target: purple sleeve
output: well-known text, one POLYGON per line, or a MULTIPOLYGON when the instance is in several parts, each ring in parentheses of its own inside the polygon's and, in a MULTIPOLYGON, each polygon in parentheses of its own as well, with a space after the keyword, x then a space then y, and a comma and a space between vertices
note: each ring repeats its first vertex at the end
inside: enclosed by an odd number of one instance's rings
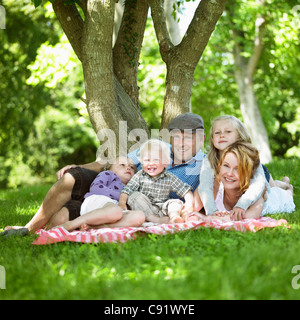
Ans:
POLYGON ((98 174, 91 185, 90 188, 89 192, 85 195, 85 199, 86 198, 91 195, 103 195, 118 201, 120 196, 121 191, 123 187, 123 185, 120 179, 116 174, 111 171, 105 171, 98 174))

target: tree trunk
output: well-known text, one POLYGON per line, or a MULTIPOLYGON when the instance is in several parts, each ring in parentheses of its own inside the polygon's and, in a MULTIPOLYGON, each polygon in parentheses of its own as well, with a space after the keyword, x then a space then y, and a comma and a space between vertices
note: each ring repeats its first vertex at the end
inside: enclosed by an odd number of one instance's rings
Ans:
POLYGON ((261 162, 266 163, 270 162, 272 159, 268 137, 266 129, 261 116, 253 86, 252 78, 244 71, 247 69, 245 65, 236 65, 235 76, 238 87, 240 103, 240 106, 245 125, 249 131, 252 141, 253 145, 259 150, 261 162))
POLYGON ((54 10, 75 52, 82 63, 84 74, 87 106, 91 121, 99 139, 104 140, 103 144, 107 151, 122 149, 122 154, 133 144, 135 135, 139 135, 141 139, 147 138, 148 129, 139 109, 137 79, 138 62, 144 34, 149 3, 151 7, 152 16, 162 58, 167 66, 165 101, 161 128, 165 128, 170 121, 179 114, 190 110, 190 98, 195 68, 224 9, 226 0, 202 0, 199 5, 185 35, 179 45, 175 46, 170 39, 166 24, 166 17, 164 13, 164 0, 126 0, 121 25, 114 48, 112 49, 115 0, 81 0, 75 3, 80 6, 85 17, 82 19, 74 3, 65 5, 65 0, 53 0, 53 6, 54 10), (131 130, 141 128, 133 134, 131 130))
MULTIPOLYGON (((249 131, 254 146, 259 150, 261 162, 266 163, 270 162, 272 158, 267 131, 263 122, 256 97, 253 84, 253 79, 263 48, 263 37, 265 32, 266 18, 259 13, 255 21, 255 32, 252 47, 252 53, 250 58, 245 58, 244 54, 246 40, 247 38, 243 31, 237 28, 234 22, 234 7, 228 6, 227 10, 229 14, 231 27, 233 34, 234 46, 233 53, 235 65, 235 77, 238 87, 240 106, 244 121, 249 131)), ((265 6, 265 0, 259 0, 261 7, 265 6)))
MULTIPOLYGON (((54 0, 53 7, 56 15, 74 50, 82 64, 85 84, 86 102, 91 122, 100 142, 107 151, 103 152, 112 156, 127 153, 127 151, 136 141, 128 141, 127 136, 133 130, 139 128, 148 135, 148 128, 140 112, 137 102, 138 90, 131 91, 123 88, 136 88, 136 69, 128 65, 126 55, 118 55, 117 53, 123 46, 117 42, 112 54, 115 0, 83 0, 79 2, 85 16, 83 21, 75 4, 65 5, 65 0, 54 0), (114 71, 118 75, 127 73, 128 78, 126 83, 120 84, 120 80, 115 76, 114 71)), ((148 7, 145 1, 139 1, 139 5, 132 10, 140 9, 143 2, 143 15, 140 15, 142 22, 136 19, 136 24, 140 31, 137 37, 135 48, 136 55, 134 61, 138 60, 141 45, 143 37, 148 7)), ((120 32, 124 35, 124 23, 121 23, 120 32)), ((128 1, 124 9, 136 1, 128 1)))
POLYGON ((190 102, 191 90, 194 78, 194 71, 201 57, 211 35, 215 28, 217 22, 224 10, 226 0, 217 0, 213 1, 207 0, 202 0, 199 4, 196 10, 193 18, 181 42, 176 46, 172 43, 166 22, 163 4, 163 0, 150 0, 151 13, 153 18, 154 26, 160 49, 161 56, 167 67, 166 84, 166 89, 161 128, 165 128, 172 119, 180 114, 191 110, 190 102))

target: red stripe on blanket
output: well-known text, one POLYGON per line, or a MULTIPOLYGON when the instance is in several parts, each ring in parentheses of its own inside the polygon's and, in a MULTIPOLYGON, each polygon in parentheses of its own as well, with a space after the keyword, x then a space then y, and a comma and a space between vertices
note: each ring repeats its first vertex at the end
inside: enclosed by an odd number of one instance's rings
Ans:
POLYGON ((88 231, 77 231, 69 232, 61 227, 54 228, 48 231, 42 230, 37 231, 38 238, 32 243, 36 245, 44 245, 67 241, 74 242, 88 243, 111 242, 124 242, 135 239, 141 233, 150 233, 160 235, 172 234, 178 232, 195 229, 198 229, 202 227, 219 229, 224 230, 235 230, 240 232, 244 232, 248 231, 252 232, 256 232, 264 228, 271 228, 279 226, 285 226, 289 228, 287 221, 283 219, 277 220, 267 217, 262 217, 258 219, 247 219, 240 221, 223 222, 219 220, 215 220, 210 222, 201 221, 184 223, 168 224, 155 225, 150 227, 130 228, 114 228, 92 229, 88 231))

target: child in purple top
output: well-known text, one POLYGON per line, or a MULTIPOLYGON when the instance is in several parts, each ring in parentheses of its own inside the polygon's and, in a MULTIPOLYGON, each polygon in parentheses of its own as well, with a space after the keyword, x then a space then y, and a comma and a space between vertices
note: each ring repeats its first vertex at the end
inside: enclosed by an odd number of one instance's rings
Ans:
POLYGON ((80 227, 84 230, 105 224, 113 223, 121 218, 120 215, 120 210, 115 210, 118 205, 119 198, 122 190, 136 172, 136 168, 129 158, 123 157, 119 157, 114 164, 110 165, 109 170, 107 170, 98 174, 91 185, 89 192, 84 197, 85 199, 82 204, 79 217, 73 220, 67 222, 62 225, 66 230, 71 231, 80 227), (105 210, 101 209, 105 208, 105 210))
POLYGON ((100 173, 96 176, 95 180, 91 184, 89 192, 85 194, 84 198, 86 199, 88 197, 94 195, 101 195, 106 196, 117 201, 119 200, 120 195, 121 191, 124 186, 124 185, 121 181, 121 179, 112 171, 108 170, 100 173))

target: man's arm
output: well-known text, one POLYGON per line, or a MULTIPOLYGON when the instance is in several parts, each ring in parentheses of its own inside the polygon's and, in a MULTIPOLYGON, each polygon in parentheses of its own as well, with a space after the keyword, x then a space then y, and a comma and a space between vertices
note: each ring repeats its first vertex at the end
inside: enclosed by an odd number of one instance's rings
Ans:
POLYGON ((103 170, 107 164, 102 161, 100 163, 96 161, 87 164, 79 165, 74 164, 65 166, 56 173, 58 181, 69 169, 70 169, 74 167, 80 167, 92 170, 98 172, 104 171, 103 170))

